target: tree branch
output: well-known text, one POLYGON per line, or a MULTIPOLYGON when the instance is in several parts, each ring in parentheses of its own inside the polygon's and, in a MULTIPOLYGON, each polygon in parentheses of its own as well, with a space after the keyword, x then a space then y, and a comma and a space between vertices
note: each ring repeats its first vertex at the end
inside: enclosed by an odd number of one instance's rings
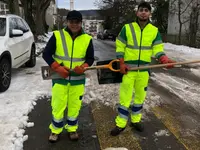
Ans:
POLYGON ((9 2, 9 0, 1 0, 1 2, 8 4, 9 2))
POLYGON ((191 0, 186 7, 181 13, 181 16, 184 12, 185 14, 185 12, 188 8, 190 5, 194 0, 191 0))
POLYGON ((183 22, 181 23, 184 24, 189 21, 191 20, 189 19, 188 19, 183 22))

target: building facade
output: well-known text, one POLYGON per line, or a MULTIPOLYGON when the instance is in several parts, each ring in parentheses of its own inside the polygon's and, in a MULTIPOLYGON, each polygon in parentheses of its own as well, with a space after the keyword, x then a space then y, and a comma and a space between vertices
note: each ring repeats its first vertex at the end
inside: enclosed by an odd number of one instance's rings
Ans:
POLYGON ((53 0, 52 0, 49 7, 48 8, 46 12, 46 17, 45 15, 46 19, 46 23, 49 25, 49 29, 50 31, 53 30, 54 25, 57 23, 57 1, 53 0))
POLYGON ((1 1, 0 2, 0 14, 7 14, 9 11, 7 4, 1 1))
POLYGON ((168 25, 167 38, 168 41, 174 43, 178 43, 180 28, 179 16, 182 23, 181 36, 182 34, 181 39, 182 43, 180 44, 188 45, 191 38, 190 36, 194 30, 192 29, 196 28, 195 31, 197 34, 197 47, 200 46, 198 43, 199 43, 200 41, 200 7, 200 0, 175 0, 170 0, 169 3, 168 25), (194 22, 198 22, 197 23, 196 27, 194 26, 194 22), (180 14, 179 12, 180 10, 180 14), (199 42, 198 41, 199 38, 199 42))

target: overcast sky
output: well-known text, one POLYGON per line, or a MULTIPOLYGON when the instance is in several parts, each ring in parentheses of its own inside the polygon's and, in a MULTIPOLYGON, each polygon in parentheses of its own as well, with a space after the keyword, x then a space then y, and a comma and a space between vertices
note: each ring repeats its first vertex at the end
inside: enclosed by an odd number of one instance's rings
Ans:
MULTIPOLYGON (((96 7, 94 5, 95 0, 74 0, 74 9, 79 10, 92 9, 96 9, 96 7)), ((57 0, 58 2, 58 7, 60 8, 64 8, 69 9, 70 7, 70 0, 57 0)))

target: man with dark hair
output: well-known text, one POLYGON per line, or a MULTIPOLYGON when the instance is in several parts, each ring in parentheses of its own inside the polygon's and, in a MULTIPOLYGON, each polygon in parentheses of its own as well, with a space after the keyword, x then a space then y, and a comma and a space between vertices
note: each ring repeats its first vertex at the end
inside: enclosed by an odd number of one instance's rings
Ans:
MULTIPOLYGON (((132 100, 133 90, 134 92, 134 100, 133 105, 131 108, 131 123, 133 127, 137 130, 142 132, 144 128, 141 122, 142 115, 141 112, 146 95, 148 85, 149 75, 149 70, 146 69, 133 71, 129 71, 129 68, 133 67, 148 66, 151 61, 151 57, 154 55, 159 61, 159 62, 164 64, 174 62, 168 58, 164 53, 162 39, 157 27, 153 26, 150 22, 149 18, 151 14, 151 7, 149 3, 145 2, 141 2, 138 7, 136 14, 137 18, 136 22, 124 25, 116 40, 116 51, 117 57, 120 61, 120 71, 123 75, 122 83, 120 85, 120 91, 119 96, 120 100, 120 104, 118 108, 118 115, 115 120, 116 122, 116 127, 111 131, 111 135, 115 136, 121 133, 126 127, 129 115, 129 108, 132 100)), ((174 66, 168 66, 169 68, 174 66)))
POLYGON ((43 53, 43 58, 47 63, 57 74, 56 79, 53 78, 52 95, 51 103, 52 109, 52 122, 49 127, 51 131, 49 138, 49 142, 55 142, 58 140, 59 134, 63 131, 63 127, 68 130, 70 140, 78 140, 79 137, 77 132, 78 124, 78 119, 79 112, 81 108, 82 100, 84 93, 85 76, 84 72, 85 70, 84 68, 92 65, 94 61, 94 52, 92 40, 92 37, 87 34, 85 34, 82 28, 82 16, 80 12, 74 10, 69 12, 67 16, 67 27, 64 29, 58 31, 54 31, 52 36, 48 42, 43 53), (64 112, 67 106, 67 119, 64 127, 64 112))

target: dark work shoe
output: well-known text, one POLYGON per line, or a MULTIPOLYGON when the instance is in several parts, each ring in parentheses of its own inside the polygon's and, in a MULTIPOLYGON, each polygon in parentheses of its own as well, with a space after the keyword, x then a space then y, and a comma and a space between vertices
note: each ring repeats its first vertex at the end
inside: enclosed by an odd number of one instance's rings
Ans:
POLYGON ((54 143, 58 141, 59 139, 59 135, 54 133, 51 133, 49 137, 49 142, 54 143))
POLYGON ((125 128, 121 128, 116 126, 114 129, 112 129, 110 134, 113 136, 116 136, 120 134, 125 128))
POLYGON ((131 123, 131 126, 135 128, 137 131, 142 132, 144 131, 144 125, 140 122, 136 123, 131 123))
POLYGON ((79 138, 79 136, 77 132, 69 132, 69 136, 70 140, 75 141, 77 141, 79 138))

